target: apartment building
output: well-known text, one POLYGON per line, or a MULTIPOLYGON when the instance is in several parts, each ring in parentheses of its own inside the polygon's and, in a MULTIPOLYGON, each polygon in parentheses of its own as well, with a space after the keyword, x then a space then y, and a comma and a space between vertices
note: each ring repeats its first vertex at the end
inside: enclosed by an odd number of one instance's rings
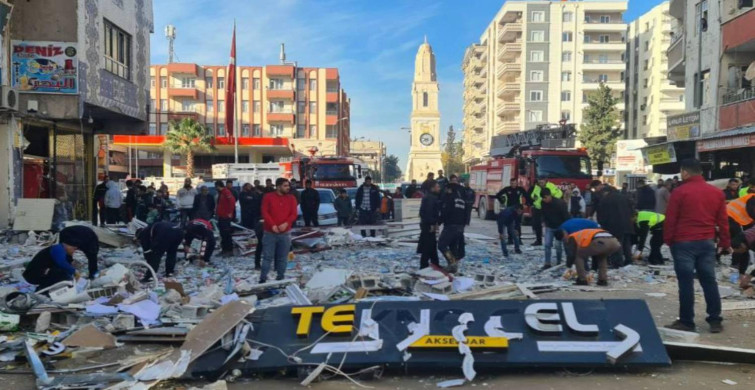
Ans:
MULTIPOLYGON (((623 14, 627 9, 627 1, 506 1, 477 42, 467 50, 462 68, 465 74, 465 115, 464 119, 465 163, 469 165, 485 157, 488 153, 492 136, 531 129, 540 124, 557 122, 562 119, 580 124, 589 93, 596 91, 601 82, 611 88, 618 97, 623 97, 625 88, 625 61, 627 25, 623 21, 623 14), (476 117, 482 117, 482 123, 476 124, 476 117), (485 87, 478 86, 481 76, 485 87), (475 108, 473 104, 480 104, 485 107, 475 108)), ((621 102, 617 108, 623 112, 625 106, 621 102)))
POLYGON ((626 73, 626 90, 625 101, 627 108, 625 115, 625 139, 636 139, 667 136, 667 118, 683 113, 685 109, 684 96, 684 89, 672 84, 668 78, 669 65, 666 54, 671 42, 672 23, 676 23, 669 13, 669 2, 667 1, 658 5, 628 25, 626 73))
POLYGON ((386 146, 382 141, 378 140, 378 141, 355 139, 351 141, 350 148, 350 156, 358 159, 365 163, 370 171, 373 172, 378 171, 382 173, 382 164, 386 154, 386 146))
POLYGON ((676 23, 672 31, 672 41, 667 53, 669 68, 668 76, 677 86, 685 88, 685 114, 698 118, 697 129, 693 126, 682 126, 683 131, 670 131, 666 140, 642 149, 646 157, 662 156, 651 161, 654 171, 664 173, 678 170, 678 161, 690 157, 698 157, 704 162, 710 177, 729 177, 744 173, 755 173, 755 90, 752 85, 755 74, 755 14, 752 0, 671 0, 669 10, 676 23))
MULTIPOLYGON (((271 162, 299 153, 307 155, 314 149, 318 156, 343 156, 349 154, 350 115, 350 100, 341 85, 338 69, 298 67, 287 63, 282 65, 252 66, 237 66, 236 127, 239 133, 239 162, 271 162)), ((161 145, 172 121, 192 118, 205 125, 209 133, 215 137, 216 151, 209 153, 199 153, 195 160, 196 174, 209 174, 212 164, 233 162, 235 158, 234 143, 228 139, 229 129, 225 129, 225 88, 227 67, 222 65, 202 65, 191 63, 171 63, 150 66, 150 90, 152 111, 150 115, 149 135, 142 137, 114 137, 114 145, 133 149, 139 147, 138 157, 145 160, 139 164, 139 176, 152 174, 167 176, 181 173, 181 166, 175 169, 175 160, 167 153, 163 153, 161 145)), ((135 172, 132 165, 111 166, 111 170, 135 172)), ((122 148, 119 153, 126 154, 122 148)))

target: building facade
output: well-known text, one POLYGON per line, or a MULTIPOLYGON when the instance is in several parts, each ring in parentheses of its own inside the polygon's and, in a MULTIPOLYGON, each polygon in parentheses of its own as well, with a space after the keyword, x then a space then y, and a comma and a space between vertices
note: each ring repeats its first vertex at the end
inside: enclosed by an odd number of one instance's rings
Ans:
MULTIPOLYGON (((349 152, 350 118, 350 101, 342 87, 338 70, 334 68, 307 68, 286 63, 282 65, 252 66, 236 66, 237 87, 235 121, 239 136, 239 163, 277 161, 297 153, 310 155, 310 150, 316 147, 318 156, 347 156, 349 152)), ((117 148, 110 155, 118 155, 117 161, 131 161, 129 165, 112 164, 110 170, 121 174, 166 176, 181 175, 182 163, 176 164, 176 157, 162 151, 162 144, 172 122, 186 118, 191 118, 206 126, 208 132, 214 136, 217 150, 211 153, 199 153, 195 161, 195 171, 199 174, 209 174, 213 163, 234 163, 235 155, 233 141, 229 141, 229 129, 225 128, 225 102, 226 66, 204 65, 189 63, 172 63, 150 66, 150 93, 153 109, 150 115, 149 135, 144 137, 114 137, 114 143, 117 148), (135 168, 137 156, 140 169, 135 168), (127 158, 130 149, 131 158, 127 158)))
POLYGON ((412 101, 410 147, 406 171, 405 180, 423 180, 430 172, 435 173, 442 168, 440 138, 440 117, 438 97, 439 88, 437 78, 435 56, 426 38, 424 43, 420 45, 415 60, 414 80, 412 86, 412 101))
POLYGON ((625 115, 625 139, 633 139, 663 137, 667 135, 667 117, 685 112, 684 89, 673 84, 668 78, 668 59, 666 55, 671 42, 672 23, 676 23, 669 14, 669 2, 667 1, 658 5, 628 25, 626 77, 626 90, 625 101, 627 108, 625 115))
POLYGON ((145 134, 148 128, 150 35, 153 30, 152 0, 37 0, 13 2, 8 21, 2 30, 2 105, 0 125, 0 146, 3 156, 0 163, 0 228, 12 223, 17 200, 21 198, 56 198, 55 219, 87 219, 91 216, 92 194, 97 176, 104 172, 98 143, 99 135, 114 134, 145 134), (9 99, 10 93, 17 93, 16 99, 9 99))
POLYGON ((358 159, 365 163, 370 171, 371 172, 383 172, 382 164, 386 155, 386 146, 382 141, 362 140, 355 140, 357 139, 351 141, 350 146, 350 156, 358 159))
POLYGON ((625 88, 625 59, 627 26, 623 20, 623 14, 627 9, 627 1, 506 1, 477 42, 468 48, 462 66, 465 76, 464 145, 465 153, 464 160, 467 165, 477 162, 488 154, 493 136, 531 129, 540 124, 557 122, 562 119, 580 124, 589 93, 597 90, 601 82, 613 90, 616 96, 622 98, 617 108, 623 112, 624 108, 623 97, 625 88))

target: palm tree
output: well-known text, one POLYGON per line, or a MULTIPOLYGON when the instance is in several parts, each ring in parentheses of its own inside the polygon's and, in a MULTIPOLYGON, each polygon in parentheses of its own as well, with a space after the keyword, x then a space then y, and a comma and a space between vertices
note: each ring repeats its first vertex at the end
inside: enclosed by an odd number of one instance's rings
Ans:
POLYGON ((180 121, 175 121, 171 122, 169 131, 167 132, 164 147, 168 151, 175 154, 185 155, 186 159, 186 173, 187 177, 194 177, 194 152, 198 150, 209 151, 216 149, 212 142, 213 138, 208 133, 203 125, 191 118, 185 118, 180 121))

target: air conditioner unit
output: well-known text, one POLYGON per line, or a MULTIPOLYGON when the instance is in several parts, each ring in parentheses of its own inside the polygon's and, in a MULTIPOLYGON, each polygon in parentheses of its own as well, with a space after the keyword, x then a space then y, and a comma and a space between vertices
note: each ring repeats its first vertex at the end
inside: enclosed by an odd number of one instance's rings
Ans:
POLYGON ((14 111, 18 111, 19 104, 18 97, 18 91, 15 89, 8 86, 0 86, 0 110, 14 111))

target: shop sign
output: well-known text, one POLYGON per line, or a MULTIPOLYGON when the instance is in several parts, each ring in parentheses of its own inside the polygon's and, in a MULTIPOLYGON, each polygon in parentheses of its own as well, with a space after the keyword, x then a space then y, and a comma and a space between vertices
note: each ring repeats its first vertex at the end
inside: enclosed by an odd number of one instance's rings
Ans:
POLYGON ((643 158, 646 165, 658 165, 662 164, 673 163, 677 161, 675 150, 672 143, 668 143, 662 145, 652 146, 642 149, 643 158))
POLYGON ((197 376, 223 369, 240 369, 245 375, 320 364, 325 359, 353 369, 378 365, 392 367, 443 370, 460 370, 463 349, 471 351, 474 368, 495 368, 541 366, 561 367, 640 366, 665 366, 671 363, 644 300, 543 300, 532 302, 514 300, 493 300, 489 301, 459 301, 363 302, 355 304, 275 307, 256 311, 249 319, 253 328, 247 336, 248 345, 255 351, 254 358, 223 368, 228 352, 221 348, 197 359, 192 375, 197 376))
POLYGON ((700 115, 699 111, 672 116, 667 117, 667 140, 671 142, 676 141, 694 139, 700 137, 700 115))
POLYGON ((78 81, 77 74, 78 64, 76 43, 40 41, 14 41, 12 42, 11 59, 11 84, 21 92, 78 94, 78 81))
POLYGON ((755 134, 750 134, 738 136, 717 138, 697 141, 697 148, 698 152, 706 152, 718 150, 742 148, 755 146, 755 134))
POLYGON ((621 140, 617 141, 616 150, 616 155, 615 170, 620 171, 628 171, 636 173, 643 173, 646 171, 641 149, 647 145, 644 140, 638 139, 640 140, 621 140))

